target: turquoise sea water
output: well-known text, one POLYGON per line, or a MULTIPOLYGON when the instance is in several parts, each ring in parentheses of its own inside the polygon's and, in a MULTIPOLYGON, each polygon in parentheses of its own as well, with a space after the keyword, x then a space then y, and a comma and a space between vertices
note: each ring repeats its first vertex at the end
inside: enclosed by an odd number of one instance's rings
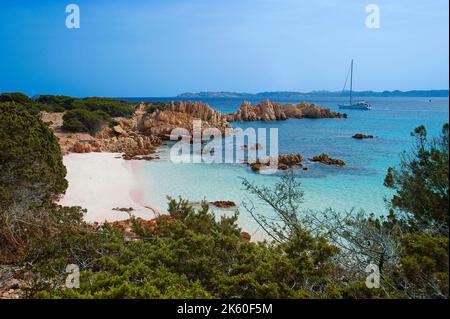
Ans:
MULTIPOLYGON (((387 168, 399 164, 399 153, 412 147, 410 132, 421 123, 425 125, 430 135, 437 135, 449 116, 449 105, 448 98, 415 98, 366 98, 374 105, 371 111, 345 110, 349 119, 291 119, 286 121, 234 123, 233 126, 246 127, 275 127, 279 129, 279 154, 300 153, 306 158, 325 152, 346 162, 345 167, 330 167, 309 162, 307 171, 299 171, 298 175, 305 194, 304 208, 323 209, 330 207, 343 210, 360 209, 379 215, 385 214, 387 210, 383 199, 392 193, 382 185, 387 168), (373 134, 376 139, 358 140, 350 138, 355 133, 373 134)), ((240 177, 244 177, 260 185, 272 185, 278 181, 281 176, 254 174, 249 168, 239 164, 173 164, 167 158, 167 151, 161 149, 162 159, 158 161, 142 162, 141 171, 142 182, 145 187, 145 201, 163 210, 166 208, 166 195, 175 196, 182 196, 192 201, 209 200, 232 200, 239 204, 244 200, 248 200, 247 195, 242 189, 240 177)), ((234 99, 202 99, 214 108, 227 113, 236 110, 243 101, 234 99)), ((345 100, 340 98, 311 98, 304 99, 338 111, 337 103, 345 100)), ((240 223, 242 227, 252 232, 258 228, 248 215, 243 211, 240 216, 240 223)), ((270 214, 270 208, 259 205, 257 209, 266 214, 270 214)), ((146 100, 173 100, 170 98, 150 98, 146 100)), ((296 103, 302 101, 279 101, 296 103)))

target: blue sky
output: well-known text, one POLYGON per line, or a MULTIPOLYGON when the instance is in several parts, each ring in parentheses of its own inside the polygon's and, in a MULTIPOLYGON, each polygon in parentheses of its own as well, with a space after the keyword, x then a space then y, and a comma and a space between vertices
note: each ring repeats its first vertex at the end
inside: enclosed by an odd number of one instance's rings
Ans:
POLYGON ((215 0, 115 1, 111 0, 61 1, 0 0, 0 91, 21 91, 30 95, 42 93, 63 94, 79 96, 171 96, 188 91, 227 91, 250 92, 285 90, 300 91, 323 90, 342 90, 350 59, 355 58, 355 90, 377 90, 444 89, 449 87, 448 0, 394 0, 343 1, 339 0, 215 0), (81 28, 68 30, 65 25, 65 6, 70 3, 78 4, 81 12, 81 28), (368 29, 365 24, 366 15, 365 6, 373 2, 380 7, 381 29, 368 29))

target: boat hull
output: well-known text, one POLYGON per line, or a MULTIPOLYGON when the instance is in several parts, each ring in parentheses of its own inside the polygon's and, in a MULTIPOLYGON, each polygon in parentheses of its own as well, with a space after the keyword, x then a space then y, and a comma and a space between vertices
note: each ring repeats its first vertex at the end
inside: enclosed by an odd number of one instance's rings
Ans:
POLYGON ((347 109, 364 110, 370 110, 371 108, 371 106, 367 104, 338 104, 339 108, 343 109, 347 109))

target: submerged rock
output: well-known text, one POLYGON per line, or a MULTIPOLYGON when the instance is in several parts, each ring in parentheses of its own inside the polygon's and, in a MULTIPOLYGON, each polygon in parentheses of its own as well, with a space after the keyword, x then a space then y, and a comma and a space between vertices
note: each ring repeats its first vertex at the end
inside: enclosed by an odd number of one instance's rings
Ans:
POLYGON ((371 139, 375 137, 372 135, 367 135, 360 133, 358 133, 354 135, 353 134, 352 138, 359 139, 371 139))

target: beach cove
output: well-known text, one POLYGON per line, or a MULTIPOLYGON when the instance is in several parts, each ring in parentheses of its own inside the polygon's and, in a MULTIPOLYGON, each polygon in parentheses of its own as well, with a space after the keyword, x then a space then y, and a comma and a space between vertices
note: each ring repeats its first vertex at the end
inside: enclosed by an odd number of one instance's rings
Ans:
MULTIPOLYGON (((412 140, 409 133, 417 126, 424 123, 430 135, 437 135, 448 117, 448 98, 436 98, 431 102, 424 98, 376 98, 373 111, 350 111, 348 119, 292 119, 284 121, 232 123, 236 127, 277 127, 279 131, 280 154, 299 153, 306 158, 325 152, 347 162, 344 167, 330 167, 317 163, 307 163, 308 170, 297 172, 305 194, 304 209, 321 210, 331 207, 342 210, 362 210, 379 215, 386 214, 387 209, 384 198, 393 195, 382 183, 388 167, 398 165, 401 151, 410 149, 412 140), (355 140, 350 137, 356 133, 374 134, 375 138, 368 140, 355 140)), ((129 218, 127 213, 111 210, 116 207, 133 207, 133 214, 146 219, 153 218, 155 214, 144 206, 150 206, 163 213, 167 208, 167 196, 181 196, 192 202, 224 200, 234 201, 238 206, 243 202, 251 200, 242 188, 242 177, 260 185, 273 186, 279 179, 280 175, 262 175, 252 172, 247 166, 238 164, 174 164, 169 160, 167 147, 163 146, 157 150, 159 159, 148 161, 125 161, 113 153, 68 154, 63 158, 68 171, 69 188, 61 202, 65 205, 79 205, 87 209, 86 221, 118 220, 129 218)), ((241 209, 239 226, 257 236, 260 231, 250 216, 241 209)), ((239 105, 237 101, 207 101, 213 108, 226 112, 235 110, 239 105)), ((322 99, 317 102, 333 109, 336 99, 322 99)), ((262 205, 257 208, 265 214, 271 214, 270 208, 262 205)), ((233 212, 214 208, 216 215, 229 214, 233 212)))
POLYGON ((64 196, 58 203, 67 206, 80 206, 88 210, 84 217, 87 222, 99 222, 121 220, 129 218, 129 214, 125 211, 118 210, 125 208, 132 208, 132 214, 138 217, 149 219, 154 218, 155 214, 151 207, 144 203, 144 192, 140 170, 140 163, 136 161, 126 161, 122 159, 121 154, 117 153, 101 153, 95 152, 83 154, 73 153, 68 154, 63 157, 63 162, 67 169, 67 178, 69 182, 69 186, 64 196))

